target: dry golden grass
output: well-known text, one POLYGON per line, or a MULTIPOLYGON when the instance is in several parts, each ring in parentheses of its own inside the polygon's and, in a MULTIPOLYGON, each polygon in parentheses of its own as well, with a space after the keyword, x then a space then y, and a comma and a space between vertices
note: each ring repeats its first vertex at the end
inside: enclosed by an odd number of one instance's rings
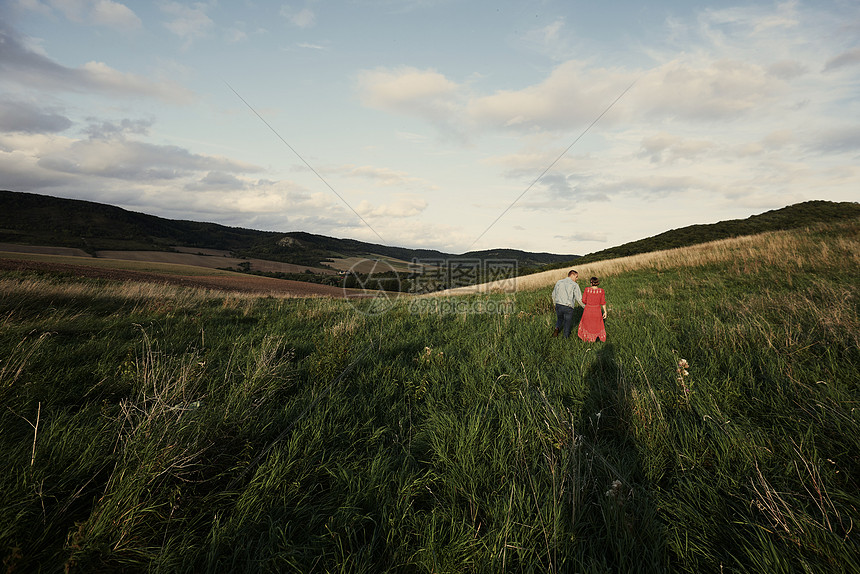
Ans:
MULTIPOLYGON (((204 300, 223 299, 224 308, 240 309, 245 310, 261 297, 259 293, 247 293, 232 291, 225 291, 203 287, 184 286, 171 284, 128 281, 114 283, 108 291, 103 284, 89 281, 59 281, 48 278, 27 278, 21 279, 0 277, 0 299, 9 296, 37 296, 43 298, 79 298, 83 300, 107 296, 144 304, 151 302, 169 302, 171 307, 179 307, 192 306, 204 300)), ((266 296, 280 299, 308 296, 279 293, 266 296)))
MULTIPOLYGON (((0 296, 9 295, 31 295, 43 297, 82 298, 103 296, 105 292, 104 285, 92 282, 77 281, 69 282, 60 282, 46 278, 27 278, 23 279, 5 278, 0 278, 0 296)), ((114 285, 110 290, 110 295, 122 299, 170 299, 180 303, 212 297, 217 295, 223 297, 223 293, 209 289, 178 286, 174 285, 137 282, 127 282, 114 285)))
MULTIPOLYGON (((578 271, 580 278, 613 276, 633 271, 647 270, 660 271, 672 269, 731 263, 731 271, 739 273, 752 273, 764 266, 789 273, 808 272, 837 266, 860 267, 860 219, 845 224, 846 236, 837 240, 819 238, 811 229, 772 232, 715 241, 692 246, 648 253, 573 266, 578 271)), ((519 277, 515 281, 505 280, 473 286, 452 289, 433 294, 434 296, 500 292, 529 291, 545 288, 566 276, 569 268, 562 268, 519 277)))

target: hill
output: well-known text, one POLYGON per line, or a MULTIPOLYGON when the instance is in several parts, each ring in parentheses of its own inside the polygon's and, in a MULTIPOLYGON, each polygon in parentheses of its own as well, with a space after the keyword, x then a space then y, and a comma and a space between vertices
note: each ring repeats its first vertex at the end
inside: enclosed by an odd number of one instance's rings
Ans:
POLYGON ((127 210, 106 204, 11 191, 0 191, 0 242, 66 247, 82 249, 90 253, 101 250, 145 250, 168 251, 176 247, 225 250, 239 257, 256 258, 324 268, 331 259, 355 257, 377 258, 381 256, 404 261, 416 259, 471 259, 486 257, 488 253, 517 261, 519 267, 530 268, 573 259, 576 255, 568 254, 534 253, 510 249, 467 253, 459 255, 428 249, 412 249, 330 237, 304 232, 268 232, 194 221, 168 219, 127 210))
POLYGON ((601 263, 626 269, 600 273, 608 296, 607 343, 550 337, 555 317, 545 289, 457 299, 455 305, 414 305, 428 299, 398 297, 382 315, 371 312, 375 301, 275 297, 67 276, 61 281, 27 269, 0 275, 0 454, 7 470, 0 474, 0 556, 7 572, 629 572, 652 573, 727 572, 860 572, 860 385, 860 219, 739 238, 601 263))
POLYGON ((846 221, 860 217, 860 203, 851 202, 807 201, 757 215, 745 219, 729 220, 712 224, 694 225, 672 230, 647 238, 627 243, 563 262, 547 265, 544 269, 549 270, 592 262, 700 244, 718 240, 766 232, 801 228, 820 223, 846 221))

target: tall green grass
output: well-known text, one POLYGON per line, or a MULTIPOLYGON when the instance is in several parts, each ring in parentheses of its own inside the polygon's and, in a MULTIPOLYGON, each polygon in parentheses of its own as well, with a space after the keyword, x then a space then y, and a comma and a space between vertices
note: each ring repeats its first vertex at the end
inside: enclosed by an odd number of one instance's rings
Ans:
POLYGON ((0 278, 0 450, 5 467, 0 476, 0 553, 12 571, 319 572, 859 572, 860 470, 860 307, 857 224, 795 233, 798 242, 820 247, 791 254, 791 264, 743 258, 627 271, 602 278, 610 306, 607 344, 549 337, 555 320, 546 289, 490 297, 515 297, 509 314, 412 313, 406 298, 379 316, 345 301, 240 297, 210 292, 9 274, 0 278))

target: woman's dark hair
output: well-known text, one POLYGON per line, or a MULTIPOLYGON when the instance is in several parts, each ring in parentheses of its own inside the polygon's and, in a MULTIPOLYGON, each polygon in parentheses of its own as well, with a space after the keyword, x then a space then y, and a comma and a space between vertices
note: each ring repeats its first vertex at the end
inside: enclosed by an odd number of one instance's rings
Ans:
POLYGON ((593 276, 590 279, 590 284, 594 286, 599 285, 599 280, 597 277, 593 276))

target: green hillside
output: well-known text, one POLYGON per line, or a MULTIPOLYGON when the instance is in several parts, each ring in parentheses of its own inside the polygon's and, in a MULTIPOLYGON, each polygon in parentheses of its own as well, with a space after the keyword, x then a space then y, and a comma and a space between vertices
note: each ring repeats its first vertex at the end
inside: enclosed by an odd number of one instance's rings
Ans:
MULTIPOLYGON (((575 263, 579 264, 698 244, 728 238, 774 231, 801 228, 819 223, 847 221, 860 217, 860 203, 850 202, 807 201, 742 219, 725 221, 713 224, 694 225, 668 231, 654 236, 596 252, 575 259, 575 263)), ((573 264, 574 259, 562 263, 547 265, 544 269, 564 268, 573 264)))
MULTIPOLYGON (((406 261, 417 259, 450 259, 479 257, 487 252, 478 252, 456 255, 433 250, 394 247, 348 239, 341 239, 303 232, 267 232, 192 221, 174 220, 129 211, 105 204, 8 191, 0 191, 0 242, 5 242, 82 248, 90 253, 99 250, 168 250, 173 246, 205 248, 229 250, 238 256, 259 258, 311 266, 323 266, 327 259, 346 257, 389 257, 406 261)), ((494 253, 517 261, 520 267, 535 267, 570 259, 576 256, 528 252, 516 250, 500 250, 494 253)))

